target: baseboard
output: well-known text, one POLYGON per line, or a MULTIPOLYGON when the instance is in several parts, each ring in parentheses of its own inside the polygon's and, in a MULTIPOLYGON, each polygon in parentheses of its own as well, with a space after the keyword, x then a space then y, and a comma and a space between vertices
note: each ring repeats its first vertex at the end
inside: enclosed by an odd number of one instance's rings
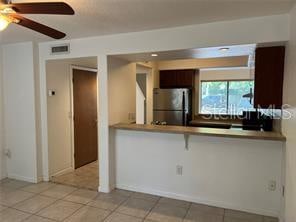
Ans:
POLYGON ((75 170, 71 167, 70 167, 68 168, 67 168, 57 172, 50 176, 50 177, 54 177, 62 175, 68 173, 72 172, 75 170))
POLYGON ((42 176, 38 176, 37 182, 39 183, 44 181, 44 177, 42 176))
POLYGON ((7 178, 7 174, 2 172, 0 175, 0 180, 7 178))
POLYGON ((186 201, 196 203, 208 205, 223 208, 236 210, 257 214, 264 215, 266 216, 279 217, 279 212, 272 211, 264 209, 247 208, 243 206, 236 205, 231 203, 227 203, 222 201, 218 201, 206 199, 198 197, 187 196, 185 195, 174 193, 164 191, 141 187, 131 186, 123 184, 116 184, 116 188, 121 189, 137 192, 141 192, 154 195, 170 198, 186 201))
POLYGON ((7 178, 8 176, 8 178, 17 180, 33 183, 37 183, 37 181, 38 183, 37 178, 26 177, 14 174, 8 174, 7 178))
POLYGON ((0 177, 0 181, 7 178, 8 177, 3 175, 0 177))
POLYGON ((109 188, 105 189, 100 186, 98 188, 98 192, 107 193, 109 193, 113 190, 109 188))

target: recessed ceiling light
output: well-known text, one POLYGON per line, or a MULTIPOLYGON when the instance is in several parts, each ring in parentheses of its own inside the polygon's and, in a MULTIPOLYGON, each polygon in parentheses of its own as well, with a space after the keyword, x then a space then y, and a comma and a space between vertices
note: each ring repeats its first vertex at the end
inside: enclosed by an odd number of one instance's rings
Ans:
POLYGON ((159 55, 154 53, 150 55, 153 57, 157 57, 159 55))
POLYGON ((221 48, 219 50, 224 52, 229 50, 229 48, 225 47, 221 48))

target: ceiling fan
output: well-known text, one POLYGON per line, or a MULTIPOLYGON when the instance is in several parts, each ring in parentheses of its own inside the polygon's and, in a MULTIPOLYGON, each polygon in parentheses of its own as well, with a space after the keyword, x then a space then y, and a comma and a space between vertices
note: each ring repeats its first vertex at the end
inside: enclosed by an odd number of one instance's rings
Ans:
POLYGON ((63 2, 50 2, 18 3, 13 3, 9 0, 0 0, 0 31, 4 30, 11 23, 17 24, 48 36, 56 39, 60 39, 65 38, 66 34, 42 24, 36 22, 32 20, 25 18, 19 14, 40 14, 63 15, 74 15, 75 13, 71 6, 63 2))

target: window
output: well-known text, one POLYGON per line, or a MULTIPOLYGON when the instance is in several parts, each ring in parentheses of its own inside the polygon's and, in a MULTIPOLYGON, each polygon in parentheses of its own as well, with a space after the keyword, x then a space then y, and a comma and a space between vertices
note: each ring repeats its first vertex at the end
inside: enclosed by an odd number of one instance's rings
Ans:
POLYGON ((243 111, 248 110, 253 110, 253 106, 252 101, 254 93, 254 80, 234 80, 228 81, 202 81, 201 84, 200 110, 200 114, 216 114, 237 115, 241 115, 243 111))

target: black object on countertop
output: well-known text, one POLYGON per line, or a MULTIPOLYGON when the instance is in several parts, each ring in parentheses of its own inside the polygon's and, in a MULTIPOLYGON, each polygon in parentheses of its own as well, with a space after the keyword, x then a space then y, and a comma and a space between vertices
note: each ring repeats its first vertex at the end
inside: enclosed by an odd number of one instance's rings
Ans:
POLYGON ((214 122, 198 121, 191 121, 189 124, 189 126, 196 127, 212 128, 225 129, 230 129, 232 125, 233 124, 228 123, 218 122, 214 122))
POLYGON ((269 116, 263 114, 261 119, 262 127, 264 131, 272 131, 273 129, 273 118, 269 116))
POLYGON ((244 111, 243 114, 243 129, 246 130, 258 130, 258 131, 262 129, 265 131, 272 131, 273 129, 273 119, 272 117, 257 111, 244 111))
POLYGON ((261 129, 261 120, 262 116, 260 112, 256 111, 244 111, 243 114, 243 122, 242 120, 243 126, 243 130, 255 130, 260 131, 261 129))

